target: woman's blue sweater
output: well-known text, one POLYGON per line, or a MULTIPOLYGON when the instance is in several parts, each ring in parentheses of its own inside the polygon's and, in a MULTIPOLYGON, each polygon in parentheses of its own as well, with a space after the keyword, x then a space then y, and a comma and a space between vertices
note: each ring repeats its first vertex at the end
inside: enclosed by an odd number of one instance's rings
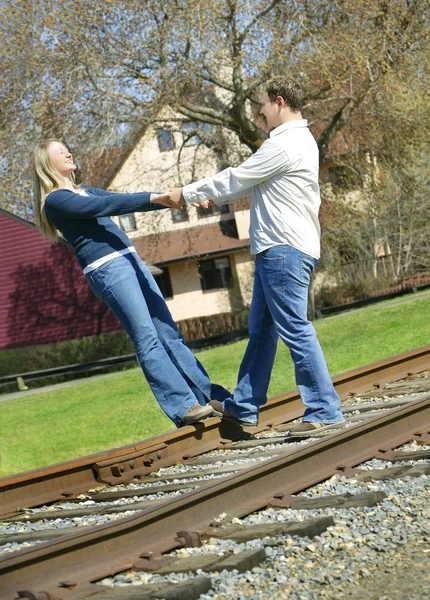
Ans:
POLYGON ((120 229, 109 217, 116 215, 157 210, 165 207, 160 204, 150 204, 150 192, 132 193, 115 193, 88 186, 83 186, 87 195, 85 196, 66 189, 58 189, 48 194, 45 203, 45 211, 49 220, 61 233, 64 238, 73 248, 80 265, 84 269, 87 265, 108 254, 132 246, 131 242, 125 232, 120 229))

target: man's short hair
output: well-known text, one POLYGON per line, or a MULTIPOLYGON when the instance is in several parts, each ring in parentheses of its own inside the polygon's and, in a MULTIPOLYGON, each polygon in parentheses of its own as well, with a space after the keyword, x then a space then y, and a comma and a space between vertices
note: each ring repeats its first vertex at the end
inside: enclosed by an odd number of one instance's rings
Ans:
POLYGON ((264 87, 267 94, 272 102, 274 102, 278 96, 281 96, 289 107, 293 112, 298 112, 302 109, 304 101, 303 91, 299 83, 296 81, 286 77, 276 77, 269 80, 264 87))

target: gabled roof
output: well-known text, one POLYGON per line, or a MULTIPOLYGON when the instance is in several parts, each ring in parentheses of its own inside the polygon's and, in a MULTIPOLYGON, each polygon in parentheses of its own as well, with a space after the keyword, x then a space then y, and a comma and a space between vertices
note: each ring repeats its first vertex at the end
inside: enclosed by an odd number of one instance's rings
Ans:
MULTIPOLYGON (((156 116, 150 120, 146 120, 141 126, 137 124, 128 136, 124 144, 104 149, 101 153, 92 152, 85 155, 82 159, 82 181, 91 185, 105 189, 109 187, 126 162, 129 157, 142 138, 151 126, 157 127, 157 120, 161 119, 163 114, 173 115, 173 109, 168 106, 163 106, 156 112, 156 116)), ((189 99, 194 100, 198 100, 202 106, 210 106, 217 103, 220 109, 223 105, 214 92, 214 86, 208 85, 192 90, 188 91, 189 99), (207 102, 210 98, 211 102, 207 102)), ((181 114, 181 118, 185 121, 191 120, 181 114)))
POLYGON ((149 124, 145 123, 144 125, 134 130, 128 138, 125 144, 105 149, 98 155, 94 152, 85 155, 82 160, 82 181, 90 185, 104 189, 108 189, 119 172, 149 127, 149 124))

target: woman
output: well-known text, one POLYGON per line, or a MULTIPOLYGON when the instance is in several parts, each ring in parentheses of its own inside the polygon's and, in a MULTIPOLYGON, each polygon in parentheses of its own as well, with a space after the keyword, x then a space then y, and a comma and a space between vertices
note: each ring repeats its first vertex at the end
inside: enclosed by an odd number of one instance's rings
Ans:
POLYGON ((60 140, 49 139, 38 144, 35 149, 33 169, 34 185, 34 214, 37 226, 46 237, 56 243, 60 234, 72 246, 92 291, 112 309, 133 342, 140 365, 155 396, 166 415, 178 426, 193 424, 213 415, 213 409, 208 403, 214 395, 223 398, 229 394, 223 387, 212 385, 203 367, 183 342, 162 295, 149 269, 138 256, 129 238, 109 217, 138 211, 143 212, 164 208, 161 204, 156 205, 157 193, 114 193, 87 186, 78 187, 74 182, 75 163, 71 154, 60 140))

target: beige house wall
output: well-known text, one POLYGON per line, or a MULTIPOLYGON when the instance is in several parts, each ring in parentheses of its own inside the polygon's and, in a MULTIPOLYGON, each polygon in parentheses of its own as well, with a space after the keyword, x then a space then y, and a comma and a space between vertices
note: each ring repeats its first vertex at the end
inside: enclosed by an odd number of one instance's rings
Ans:
MULTIPOLYGON (((141 191, 160 192, 172 187, 182 186, 191 182, 216 173, 219 170, 215 154, 203 145, 183 146, 184 139, 183 135, 179 130, 183 117, 168 111, 159 117, 159 122, 149 127, 133 150, 125 163, 112 182, 110 189, 114 191, 133 192, 141 191), (157 136, 157 128, 171 128, 175 142, 175 149, 160 152, 157 136)), ((209 224, 219 221, 220 217, 216 215, 202 218, 197 217, 197 211, 191 207, 188 210, 188 221, 178 223, 173 221, 172 213, 169 209, 145 213, 135 213, 136 225, 136 230, 128 232, 130 239, 144 235, 174 231, 204 224, 209 224)), ((232 214, 221 215, 222 220, 233 218, 232 214)))
POLYGON ((236 221, 237 228, 238 234, 239 239, 248 239, 249 237, 250 217, 250 213, 249 209, 245 210, 235 211, 234 214, 236 221))
POLYGON ((250 255, 248 250, 244 251, 234 254, 237 278, 239 283, 241 296, 244 304, 249 306, 252 298, 253 279, 255 263, 254 258, 250 255))
POLYGON ((238 284, 239 290, 218 289, 203 291, 201 288, 197 260, 173 264, 168 266, 173 291, 173 297, 166 300, 168 306, 175 321, 228 312, 241 308, 240 302, 248 306, 251 300, 254 269, 254 261, 247 250, 230 254, 230 261, 233 274, 238 284))
POLYGON ((231 311, 231 304, 228 290, 224 289, 219 289, 202 291, 198 271, 198 261, 186 261, 188 262, 173 264, 168 267, 170 274, 173 292, 173 298, 166 300, 173 317, 177 321, 197 317, 217 314, 231 311))

